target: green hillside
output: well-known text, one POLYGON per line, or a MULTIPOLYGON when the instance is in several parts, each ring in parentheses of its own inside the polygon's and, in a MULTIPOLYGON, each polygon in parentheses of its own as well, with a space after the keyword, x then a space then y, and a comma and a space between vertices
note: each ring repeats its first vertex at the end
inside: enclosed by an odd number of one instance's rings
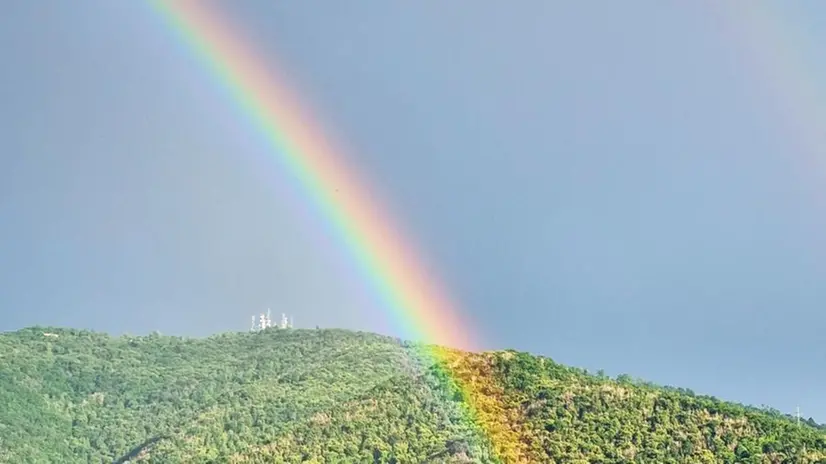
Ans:
POLYGON ((339 330, 268 330, 256 333, 224 334, 204 339, 158 336, 118 337, 78 330, 32 328, 0 335, 0 462, 21 463, 177 462, 396 463, 459 463, 463 462, 640 463, 826 463, 826 432, 811 421, 800 425, 776 412, 759 410, 692 394, 688 390, 662 388, 629 379, 611 379, 554 363, 551 359, 513 352, 467 353, 443 349, 442 356, 449 367, 418 363, 420 347, 387 337, 339 330), (446 373, 457 372, 465 389, 457 390, 446 373), (476 420, 468 420, 468 404, 474 405, 476 420))

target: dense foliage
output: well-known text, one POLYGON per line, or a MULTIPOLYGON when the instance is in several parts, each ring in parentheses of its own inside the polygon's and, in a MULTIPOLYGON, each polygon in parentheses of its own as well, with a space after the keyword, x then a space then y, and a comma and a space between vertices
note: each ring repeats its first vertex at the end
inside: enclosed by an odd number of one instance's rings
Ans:
POLYGON ((450 463, 470 462, 641 463, 745 463, 826 462, 826 431, 811 421, 799 425, 775 411, 759 410, 696 395, 687 390, 658 387, 622 377, 615 380, 560 365, 549 359, 513 352, 468 353, 409 344, 388 337, 337 330, 268 330, 255 333, 224 334, 200 340, 156 335, 112 337, 88 331, 32 328, 0 335, 0 462, 21 463, 125 462, 450 463), (438 350, 439 363, 428 362, 430 350, 438 350))

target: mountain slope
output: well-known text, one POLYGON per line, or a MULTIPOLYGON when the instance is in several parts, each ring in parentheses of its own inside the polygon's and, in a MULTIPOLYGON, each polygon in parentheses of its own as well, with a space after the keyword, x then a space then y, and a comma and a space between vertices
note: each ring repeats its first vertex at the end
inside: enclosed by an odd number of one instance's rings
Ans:
POLYGON ((775 412, 762 411, 691 394, 686 391, 594 376, 543 358, 515 352, 471 353, 442 349, 442 357, 470 388, 458 391, 443 367, 418 363, 420 347, 387 337, 336 330, 269 330, 256 333, 224 334, 200 340, 161 336, 115 337, 86 331, 32 328, 0 335, 0 462, 303 462, 326 463, 349 462, 447 463, 470 462, 747 462, 826 462, 826 432, 806 423, 799 425, 775 412), (468 404, 474 406, 475 420, 468 420, 468 404))

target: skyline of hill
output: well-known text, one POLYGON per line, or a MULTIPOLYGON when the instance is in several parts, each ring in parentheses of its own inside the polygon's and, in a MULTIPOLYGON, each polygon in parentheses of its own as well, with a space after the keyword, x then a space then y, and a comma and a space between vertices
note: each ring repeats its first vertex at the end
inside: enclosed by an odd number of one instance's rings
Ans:
POLYGON ((551 359, 510 350, 473 353, 437 347, 439 363, 421 356, 423 345, 374 334, 333 329, 269 329, 256 332, 224 333, 201 339, 158 335, 113 337, 103 333, 75 329, 32 327, 0 335, 0 462, 185 462, 189 461, 260 462, 266 458, 282 462, 587 462, 789 462, 818 462, 826 459, 826 428, 812 421, 800 422, 777 411, 745 406, 695 394, 686 388, 662 387, 626 376, 614 378, 559 364, 551 359))

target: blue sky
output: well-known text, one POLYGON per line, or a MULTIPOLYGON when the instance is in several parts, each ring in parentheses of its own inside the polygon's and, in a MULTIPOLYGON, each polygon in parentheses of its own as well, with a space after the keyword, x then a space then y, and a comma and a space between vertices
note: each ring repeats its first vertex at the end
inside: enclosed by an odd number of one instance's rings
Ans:
MULTIPOLYGON (((804 148, 777 105, 784 94, 745 57, 724 19, 700 2, 643 2, 599 5, 535 1, 508 4, 424 1, 414 5, 244 1, 225 11, 264 56, 276 56, 332 135, 349 147, 349 159, 369 176, 479 330, 487 348, 512 348, 547 355, 567 364, 631 375, 751 404, 766 404, 826 421, 824 332, 826 196, 818 153, 804 148)), ((0 331, 37 324, 83 327, 110 332, 200 334, 246 329, 250 315, 267 307, 295 314, 296 325, 391 331, 384 311, 279 170, 271 152, 216 83, 145 5, 93 1, 45 7, 29 2, 9 3, 0 19, 0 43, 5 69, 0 79, 0 331)), ((826 11, 813 3, 797 20, 814 21, 826 11)), ((816 71, 823 56, 804 55, 816 71)), ((810 27, 809 41, 826 40, 810 27)))

